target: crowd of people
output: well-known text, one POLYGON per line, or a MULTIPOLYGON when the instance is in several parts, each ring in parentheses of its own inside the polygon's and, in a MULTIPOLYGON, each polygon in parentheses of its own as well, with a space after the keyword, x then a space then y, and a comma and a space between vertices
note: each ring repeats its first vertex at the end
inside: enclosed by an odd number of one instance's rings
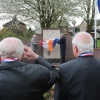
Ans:
MULTIPOLYGON (((59 66, 59 70, 56 69, 52 64, 47 61, 42 57, 34 52, 31 48, 23 44, 21 40, 17 38, 13 37, 8 37, 0 41, 0 53, 1 57, 0 68, 0 100, 44 100, 43 94, 47 91, 55 84, 54 95, 54 100, 100 100, 100 60, 96 59, 93 54, 93 48, 94 44, 92 36, 89 33, 85 32, 78 32, 80 33, 76 33, 74 37, 73 36, 72 45, 73 53, 76 58, 72 60, 65 62, 65 60, 64 56, 62 56, 62 61, 60 65, 59 66), (34 63, 32 64, 26 63, 22 61, 20 61, 24 58, 34 61, 34 63)), ((66 41, 62 34, 59 42, 58 40, 59 45, 60 44, 64 42, 61 41, 66 41), (61 39, 64 38, 63 40, 61 39)), ((64 52, 61 48, 61 55, 65 55, 65 48, 67 47, 64 47, 64 52)))

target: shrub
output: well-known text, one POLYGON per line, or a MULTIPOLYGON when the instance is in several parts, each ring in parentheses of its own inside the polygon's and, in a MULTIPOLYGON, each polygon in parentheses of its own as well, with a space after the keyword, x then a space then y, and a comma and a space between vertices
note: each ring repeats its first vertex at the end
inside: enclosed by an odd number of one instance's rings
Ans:
POLYGON ((16 37, 22 40, 22 41, 26 41, 27 42, 28 40, 29 42, 32 37, 33 33, 31 32, 29 31, 31 30, 27 30, 24 34, 23 36, 21 32, 17 30, 15 32, 15 30, 3 28, 4 29, 0 30, 0 40, 4 39, 2 38, 11 37, 16 37))

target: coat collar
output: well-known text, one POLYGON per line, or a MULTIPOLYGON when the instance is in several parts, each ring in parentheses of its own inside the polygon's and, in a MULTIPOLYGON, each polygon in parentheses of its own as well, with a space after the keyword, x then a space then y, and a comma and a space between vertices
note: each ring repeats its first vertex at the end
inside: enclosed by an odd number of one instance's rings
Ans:
POLYGON ((16 67, 23 66, 27 64, 19 60, 17 60, 13 62, 0 62, 0 69, 6 69, 16 67))

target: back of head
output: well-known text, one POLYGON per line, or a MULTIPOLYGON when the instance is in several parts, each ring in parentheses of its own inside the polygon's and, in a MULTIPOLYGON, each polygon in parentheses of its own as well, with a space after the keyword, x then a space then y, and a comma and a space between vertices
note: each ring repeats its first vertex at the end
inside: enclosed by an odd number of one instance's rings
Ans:
POLYGON ((88 33, 86 32, 79 32, 78 34, 77 32, 72 41, 73 46, 74 45, 76 45, 80 53, 89 52, 93 52, 93 46, 94 44, 92 36, 88 33))
POLYGON ((13 57, 17 57, 17 58, 21 59, 24 51, 24 47, 22 41, 20 39, 13 37, 9 37, 4 39, 0 42, 0 46, 1 58, 13 57))

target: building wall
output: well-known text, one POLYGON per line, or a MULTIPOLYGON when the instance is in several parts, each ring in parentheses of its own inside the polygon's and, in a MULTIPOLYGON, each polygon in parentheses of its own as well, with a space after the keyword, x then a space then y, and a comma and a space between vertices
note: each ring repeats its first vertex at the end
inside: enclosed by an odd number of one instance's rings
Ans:
POLYGON ((80 31, 86 31, 87 30, 87 26, 86 22, 83 21, 80 25, 80 31))
POLYGON ((11 28, 15 28, 15 27, 20 30, 23 34, 25 33, 27 29, 26 30, 26 25, 21 22, 17 21, 12 21, 14 20, 10 21, 2 26, 8 29, 11 28))

